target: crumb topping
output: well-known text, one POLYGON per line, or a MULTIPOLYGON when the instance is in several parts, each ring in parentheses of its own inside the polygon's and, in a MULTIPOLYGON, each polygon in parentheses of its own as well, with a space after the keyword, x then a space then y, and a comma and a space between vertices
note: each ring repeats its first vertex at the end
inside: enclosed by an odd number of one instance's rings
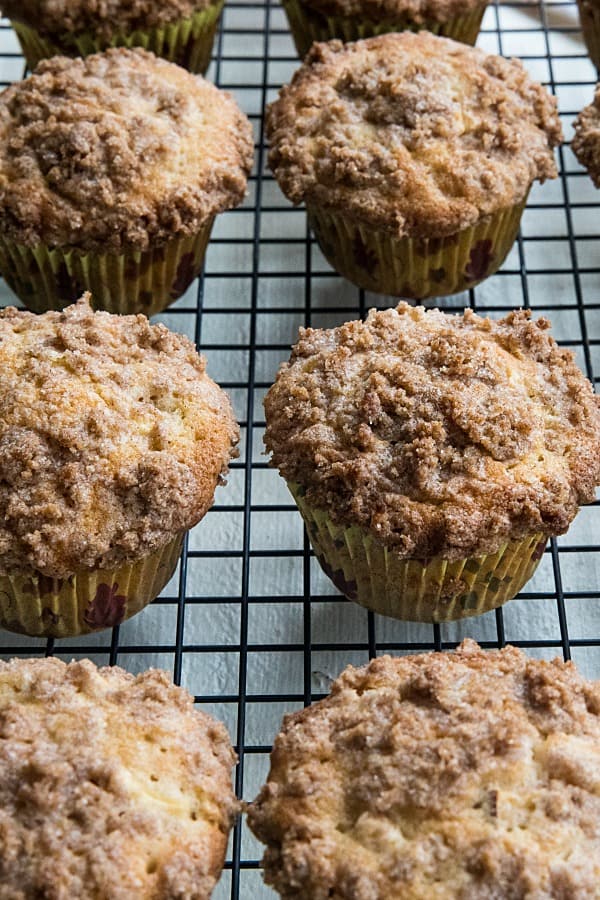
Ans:
POLYGON ((587 170, 596 187, 600 187, 600 83, 596 87, 593 102, 582 110, 574 121, 574 135, 571 147, 580 164, 587 170))
POLYGON ((239 205, 244 196, 253 157, 252 129, 232 97, 207 81, 145 51, 120 48, 80 59, 54 58, 41 62, 33 76, 6 89, 0 96, 0 229, 8 238, 28 246, 39 244, 109 252, 143 250, 157 246, 175 236, 192 234, 217 213, 239 205))
POLYGON ((119 316, 93 311, 85 299, 61 312, 51 312, 38 316, 11 308, 0 312, 0 573, 36 571, 60 579, 83 569, 106 568, 147 555, 198 522, 212 504, 215 487, 227 470, 239 433, 227 395, 205 374, 205 362, 188 339, 149 322, 144 316, 119 316))
POLYGON ((109 40, 121 32, 131 32, 139 29, 145 30, 190 17, 197 11, 207 8, 214 0, 162 0, 158 3, 154 0, 0 0, 0 11, 3 16, 28 24, 43 34, 61 36, 68 32, 93 32, 96 37, 109 40))
POLYGON ((365 322, 354 321, 330 330, 302 328, 289 362, 283 364, 265 400, 266 422, 265 445, 284 478, 305 488, 307 503, 326 511, 336 523, 361 526, 404 557, 423 558, 439 555, 454 560, 494 552, 506 541, 541 532, 552 536, 566 531, 580 504, 593 501, 600 478, 600 401, 576 365, 571 352, 560 348, 548 333, 548 320, 532 321, 527 311, 516 311, 497 321, 479 317, 469 310, 458 316, 401 303, 395 310, 371 311, 365 322))
POLYGON ((487 7, 489 0, 302 0, 302 5, 325 15, 358 16, 377 22, 398 19, 398 17, 406 18, 419 25, 429 22, 446 22, 455 17, 467 14, 478 8, 487 7))
POLYGON ((514 647, 487 653, 467 639, 455 653, 375 659, 366 668, 347 668, 334 684, 328 698, 286 718, 274 745, 268 781, 249 810, 250 829, 267 845, 264 861, 266 881, 286 900, 309 897, 313 900, 561 900, 591 900, 598 897, 600 866, 600 683, 587 682, 570 662, 531 660, 514 647))
POLYGON ((484 216, 524 201, 532 182, 557 176, 552 148, 563 138, 555 100, 542 86, 531 81, 522 64, 426 32, 408 33, 388 34, 346 45, 338 41, 314 45, 289 86, 285 86, 267 112, 267 132, 271 145, 269 160, 280 187, 290 200, 346 213, 362 223, 402 236, 442 237, 470 226, 484 216))
POLYGON ((56 659, 16 660, 0 663, 0 900, 31 900, 42 897, 125 900, 208 900, 223 867, 228 833, 238 808, 230 783, 235 758, 224 725, 194 708, 191 695, 171 683, 167 673, 153 669, 135 677, 118 668, 97 669, 88 659, 67 664, 56 659))

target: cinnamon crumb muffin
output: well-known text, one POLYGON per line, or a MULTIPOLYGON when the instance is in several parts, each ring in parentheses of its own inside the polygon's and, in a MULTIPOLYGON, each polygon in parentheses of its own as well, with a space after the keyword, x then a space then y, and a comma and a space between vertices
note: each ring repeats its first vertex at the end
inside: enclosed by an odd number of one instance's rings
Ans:
POLYGON ((569 351, 559 348, 548 332, 548 320, 531 321, 528 311, 516 311, 497 321, 479 317, 467 308, 461 316, 400 304, 395 310, 371 311, 365 322, 355 321, 330 330, 302 329, 289 361, 283 364, 265 399, 266 423, 265 444, 297 502, 320 565, 346 596, 376 611, 408 620, 443 621, 487 611, 514 597, 536 568, 548 537, 566 532, 581 503, 593 502, 600 479, 600 402, 569 351))
POLYGON ((600 5, 597 0, 577 0, 583 36, 590 59, 598 70, 600 67, 600 5))
POLYGON ((347 42, 391 32, 424 30, 470 44, 475 44, 483 16, 489 0, 283 0, 283 4, 298 53, 303 58, 314 41, 326 41, 337 38, 347 42))
POLYGON ((0 662, 0 899, 5 900, 33 900, 41 897, 126 900, 208 900, 222 871, 229 832, 238 808, 231 786, 231 772, 235 759, 224 725, 194 708, 191 695, 171 683, 167 673, 153 669, 135 677, 118 668, 97 669, 88 659, 67 664, 53 658, 0 662))
POLYGON ((451 294, 473 286, 498 269, 512 245, 532 182, 557 176, 552 149, 563 137, 555 101, 542 86, 531 81, 520 61, 503 59, 429 33, 388 34, 346 45, 336 41, 314 45, 300 69, 268 110, 267 132, 271 145, 269 162, 282 191, 294 204, 305 203, 311 224, 324 255, 340 273, 364 289, 412 298, 451 294))
POLYGON ((574 121, 574 135, 571 147, 580 164, 587 170, 595 186, 600 188, 600 83, 596 87, 593 101, 581 111, 574 121))
POLYGON ((0 626, 33 635, 67 636, 116 625, 154 599, 175 571, 185 531, 195 525, 212 505, 215 488, 226 472, 240 433, 227 396, 206 374, 205 363, 189 340, 139 316, 121 317, 92 311, 86 298, 63 312, 51 312, 38 316, 11 308, 0 312, 0 626))
POLYGON ((0 93, 0 271, 21 300, 34 311, 65 306, 90 289, 96 306, 110 311, 156 313, 182 294, 199 273, 215 215, 242 203, 253 158, 252 127, 231 96, 201 78, 142 50, 117 49, 75 61, 60 56, 40 64, 33 76, 0 93))
POLYGON ((33 69, 41 59, 58 55, 85 56, 113 47, 141 47, 169 60, 193 72, 204 73, 208 67, 218 24, 224 0, 101 0, 0 0, 0 13, 10 19, 19 40, 29 68, 33 69))
POLYGON ((365 668, 347 668, 335 682, 328 698, 286 718, 274 745, 268 781, 249 810, 249 827, 268 846, 264 857, 265 879, 286 900, 527 900, 592 900, 600 895, 600 683, 586 681, 571 662, 531 660, 514 647, 486 653, 470 640, 453 653, 375 659, 365 668))

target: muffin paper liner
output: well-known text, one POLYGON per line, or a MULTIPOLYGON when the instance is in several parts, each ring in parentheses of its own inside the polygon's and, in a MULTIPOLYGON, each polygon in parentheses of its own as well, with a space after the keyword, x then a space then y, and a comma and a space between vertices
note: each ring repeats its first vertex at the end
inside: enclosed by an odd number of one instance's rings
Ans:
POLYGON ((578 4, 583 36, 590 59, 597 69, 600 69, 600 10, 595 2, 578 0, 578 4))
POLYGON ((349 216, 306 205, 309 221, 323 254, 336 271, 358 286, 370 291, 418 300, 453 294, 475 286, 498 269, 504 261, 516 238, 527 196, 522 202, 483 218, 473 226, 451 235, 439 238, 397 238, 385 231, 366 226, 353 220, 349 216))
POLYGON ((287 484, 304 520, 311 544, 322 568, 334 584, 346 597, 375 612, 398 619, 431 623, 450 621, 481 614, 502 605, 515 596, 532 576, 542 556, 548 538, 541 533, 505 543, 494 553, 462 560, 448 560, 438 557, 427 559, 406 559, 400 557, 361 528, 341 526, 333 523, 326 512, 312 508, 303 498, 303 489, 295 484, 287 484))
POLYGON ((134 615, 155 599, 174 573, 182 548, 184 534, 180 534, 161 549, 141 559, 110 570, 83 571, 63 579, 50 578, 40 574, 16 575, 0 575, 0 628, 36 637, 71 637, 113 627, 134 615))
POLYGON ((417 24, 409 16, 400 16, 392 20, 377 21, 350 16, 327 16, 309 8, 300 0, 282 0, 297 51, 300 57, 304 57, 314 41, 328 41, 335 38, 348 42, 391 32, 412 31, 424 30, 468 44, 474 45, 479 33, 482 20, 488 1, 477 6, 469 13, 451 18, 444 22, 429 20, 417 24))
POLYGON ((199 11, 190 17, 149 30, 138 29, 129 33, 123 32, 117 33, 110 41, 102 40, 92 32, 84 32, 77 34, 67 32, 49 39, 33 28, 18 21, 10 22, 17 35, 29 68, 33 70, 41 59, 58 55, 85 56, 114 47, 141 47, 183 67, 194 73, 204 73, 209 65, 215 36, 224 0, 218 0, 207 8, 199 11))
POLYGON ((8 284, 28 309, 37 312, 61 309, 78 299, 86 291, 91 291, 93 307, 115 313, 143 313, 150 316, 164 309, 181 295, 201 271, 214 219, 210 219, 198 233, 189 237, 173 239, 160 247, 146 251, 121 254, 107 254, 85 253, 77 250, 49 249, 44 244, 31 248, 11 241, 0 235, 0 271, 8 284))

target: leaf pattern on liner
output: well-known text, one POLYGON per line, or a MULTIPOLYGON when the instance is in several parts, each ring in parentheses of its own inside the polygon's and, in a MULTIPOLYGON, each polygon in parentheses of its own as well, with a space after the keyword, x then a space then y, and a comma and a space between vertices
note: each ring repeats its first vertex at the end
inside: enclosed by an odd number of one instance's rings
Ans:
POLYGON ((127 600, 126 596, 118 594, 118 584, 114 583, 112 587, 105 583, 100 583, 97 588, 94 598, 89 604, 84 614, 84 621, 92 629, 113 627, 123 622, 127 600))
POLYGON ((478 281, 486 277, 488 273, 494 257, 492 250, 492 241, 489 239, 484 239, 477 242, 471 250, 468 263, 465 270, 465 277, 471 281, 478 281))
POLYGON ((44 596, 51 595, 59 596, 65 580, 52 578, 39 573, 34 577, 30 578, 25 581, 22 586, 22 592, 25 594, 44 596))
POLYGON ((57 626, 61 617, 56 613, 49 607, 44 607, 42 611, 41 618, 43 625, 47 628, 53 628, 57 626))
POLYGON ((446 277, 446 269, 443 267, 435 269, 431 269, 429 272, 429 276, 432 281, 437 284, 441 284, 446 277))
POLYGON ((181 295, 187 288, 198 274, 199 268, 196 263, 194 255, 191 251, 182 256, 179 262, 175 279, 171 288, 171 298, 175 299, 181 295))
POLYGON ((353 250, 355 261, 361 267, 372 277, 378 264, 377 254, 364 243, 360 232, 356 231, 353 243, 353 250))
POLYGON ((547 543, 546 538, 538 543, 531 557, 532 561, 541 559, 545 551, 547 543))
POLYGON ((336 587, 348 598, 356 601, 358 593, 358 586, 356 580, 347 580, 342 570, 334 570, 323 556, 318 555, 319 562, 324 571, 336 587))

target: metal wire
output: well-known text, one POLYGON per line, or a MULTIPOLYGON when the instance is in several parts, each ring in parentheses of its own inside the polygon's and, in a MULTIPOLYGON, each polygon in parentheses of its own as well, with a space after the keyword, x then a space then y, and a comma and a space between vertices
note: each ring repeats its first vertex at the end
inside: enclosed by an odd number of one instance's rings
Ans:
MULTIPOLYGON (((250 800, 266 774, 272 738, 283 715, 326 694, 331 680, 349 662, 361 662, 384 652, 401 653, 450 648, 468 634, 490 649, 511 642, 536 655, 574 657, 588 674, 600 676, 599 502, 586 509, 569 535, 551 542, 538 573, 515 602, 480 619, 441 627, 407 625, 373 616, 340 597, 319 571, 294 506, 261 453, 262 398, 300 325, 331 326, 364 314, 371 305, 392 305, 393 300, 359 292, 329 269, 308 229, 303 209, 292 210, 267 171, 262 109, 298 64, 281 7, 270 0, 263 2, 227 3, 208 78, 234 93, 256 128, 256 166, 244 208, 220 217, 208 254, 205 273, 180 301, 158 318, 193 338, 208 358, 210 372, 232 395, 243 433, 240 459, 233 464, 229 486, 219 490, 215 506, 185 543, 178 573, 152 607, 114 631, 70 641, 44 642, 0 633, 0 655, 89 655, 98 663, 120 664, 134 672, 156 664, 171 669, 174 679, 192 691, 198 704, 226 720, 239 755, 235 786, 240 796, 250 800)), ((466 306, 496 317, 522 305, 549 317, 562 344, 573 348, 584 371, 596 385, 600 376, 600 228, 595 226, 596 192, 566 146, 559 151, 560 178, 533 192, 518 241, 501 271, 473 291, 439 304, 452 311, 466 306)), ((596 76, 582 45, 574 2, 493 4, 487 12, 479 45, 490 51, 521 56, 531 72, 557 95, 567 132, 574 114, 591 98, 596 76)), ((260 849, 241 821, 234 830, 226 871, 215 898, 273 897, 259 877, 260 849)), ((0 26, 0 73, 3 85, 23 74, 22 61, 7 22, 0 26)), ((15 300, 1 285, 0 306, 15 300)))

